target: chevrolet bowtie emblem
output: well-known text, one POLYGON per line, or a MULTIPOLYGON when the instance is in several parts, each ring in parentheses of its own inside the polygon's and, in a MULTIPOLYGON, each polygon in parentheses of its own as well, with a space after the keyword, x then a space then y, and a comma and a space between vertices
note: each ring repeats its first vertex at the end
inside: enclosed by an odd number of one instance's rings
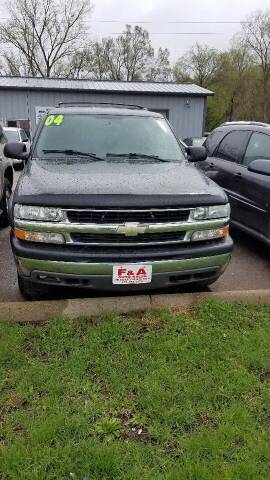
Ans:
POLYGON ((126 222, 125 224, 118 227, 117 229, 117 233, 122 234, 123 234, 126 236, 136 236, 140 234, 142 234, 146 231, 146 227, 144 226, 140 226, 139 223, 135 222, 126 222))

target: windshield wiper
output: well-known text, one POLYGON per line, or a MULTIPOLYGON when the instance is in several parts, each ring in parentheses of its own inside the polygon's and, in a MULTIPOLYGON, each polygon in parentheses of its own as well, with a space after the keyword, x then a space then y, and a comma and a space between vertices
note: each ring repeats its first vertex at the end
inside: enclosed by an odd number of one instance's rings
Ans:
POLYGON ((98 157, 95 153, 91 153, 85 152, 69 149, 62 149, 64 150, 58 149, 42 149, 43 153, 47 154, 52 153, 58 153, 67 155, 72 156, 83 156, 91 158, 94 160, 99 161, 104 161, 104 158, 100 157, 98 157))
POLYGON ((114 153, 108 153, 107 152, 106 157, 117 157, 128 158, 133 159, 131 158, 138 159, 143 158, 148 159, 152 159, 163 162, 168 162, 171 160, 164 159, 160 157, 157 155, 151 155, 140 153, 134 153, 130 152, 132 153, 118 153, 120 154, 114 153))

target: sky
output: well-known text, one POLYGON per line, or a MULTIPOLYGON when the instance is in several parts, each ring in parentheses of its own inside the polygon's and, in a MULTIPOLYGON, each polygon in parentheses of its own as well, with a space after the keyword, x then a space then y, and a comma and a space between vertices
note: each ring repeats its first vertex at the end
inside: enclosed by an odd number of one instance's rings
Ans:
MULTIPOLYGON (((259 9, 270 8, 269 0, 159 0, 90 0, 94 6, 92 14, 85 21, 92 39, 99 39, 103 36, 114 35, 123 31, 127 23, 138 24, 149 30, 153 48, 166 47, 171 51, 171 60, 174 61, 197 42, 222 50, 228 48, 233 35, 241 30, 241 21, 245 20, 246 16, 259 9), (171 23, 173 22, 199 22, 197 23, 171 23), (215 23, 217 22, 236 22, 234 23, 215 23), (213 22, 211 23, 199 23, 201 22, 213 22)), ((5 20, 8 16, 7 0, 0 0, 0 22, 5 20)))
POLYGON ((94 10, 90 18, 89 24, 91 36, 97 38, 122 31, 126 23, 133 22, 141 25, 149 31, 151 40, 154 47, 167 47, 170 51, 172 60, 177 59, 196 42, 203 43, 222 50, 228 47, 232 36, 241 29, 240 22, 248 15, 256 10, 270 7, 269 0, 191 0, 187 1, 175 0, 93 0, 94 10), (196 23, 192 24, 170 23, 175 21, 212 22, 239 22, 239 23, 196 23), (174 33, 185 33, 185 35, 179 35, 174 33))

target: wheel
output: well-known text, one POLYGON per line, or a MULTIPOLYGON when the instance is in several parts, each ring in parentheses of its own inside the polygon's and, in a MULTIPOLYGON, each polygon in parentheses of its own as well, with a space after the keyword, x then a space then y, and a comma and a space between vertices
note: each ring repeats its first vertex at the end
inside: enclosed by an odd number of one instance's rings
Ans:
POLYGON ((0 211, 2 211, 2 213, 0 216, 0 227, 5 227, 9 225, 8 212, 8 205, 10 197, 12 192, 12 188, 10 183, 8 179, 4 177, 4 186, 2 199, 0 201, 0 211))
POLYGON ((18 276, 18 284, 20 292, 25 299, 29 300, 40 299, 47 295, 50 291, 50 287, 46 285, 35 283, 30 280, 23 278, 19 275, 18 276))

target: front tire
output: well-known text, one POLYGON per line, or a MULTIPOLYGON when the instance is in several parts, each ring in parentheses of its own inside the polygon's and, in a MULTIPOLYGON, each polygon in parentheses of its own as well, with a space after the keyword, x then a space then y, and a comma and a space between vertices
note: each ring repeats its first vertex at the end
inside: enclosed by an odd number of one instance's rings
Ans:
POLYGON ((12 191, 12 187, 8 179, 4 177, 4 186, 2 199, 0 201, 0 209, 2 213, 0 217, 0 227, 6 227, 9 225, 8 210, 8 204, 12 191))
POLYGON ((24 278, 19 275, 18 276, 18 284, 20 292, 25 299, 28 300, 36 300, 41 299, 47 295, 48 295, 50 291, 50 287, 49 286, 36 283, 24 278))

